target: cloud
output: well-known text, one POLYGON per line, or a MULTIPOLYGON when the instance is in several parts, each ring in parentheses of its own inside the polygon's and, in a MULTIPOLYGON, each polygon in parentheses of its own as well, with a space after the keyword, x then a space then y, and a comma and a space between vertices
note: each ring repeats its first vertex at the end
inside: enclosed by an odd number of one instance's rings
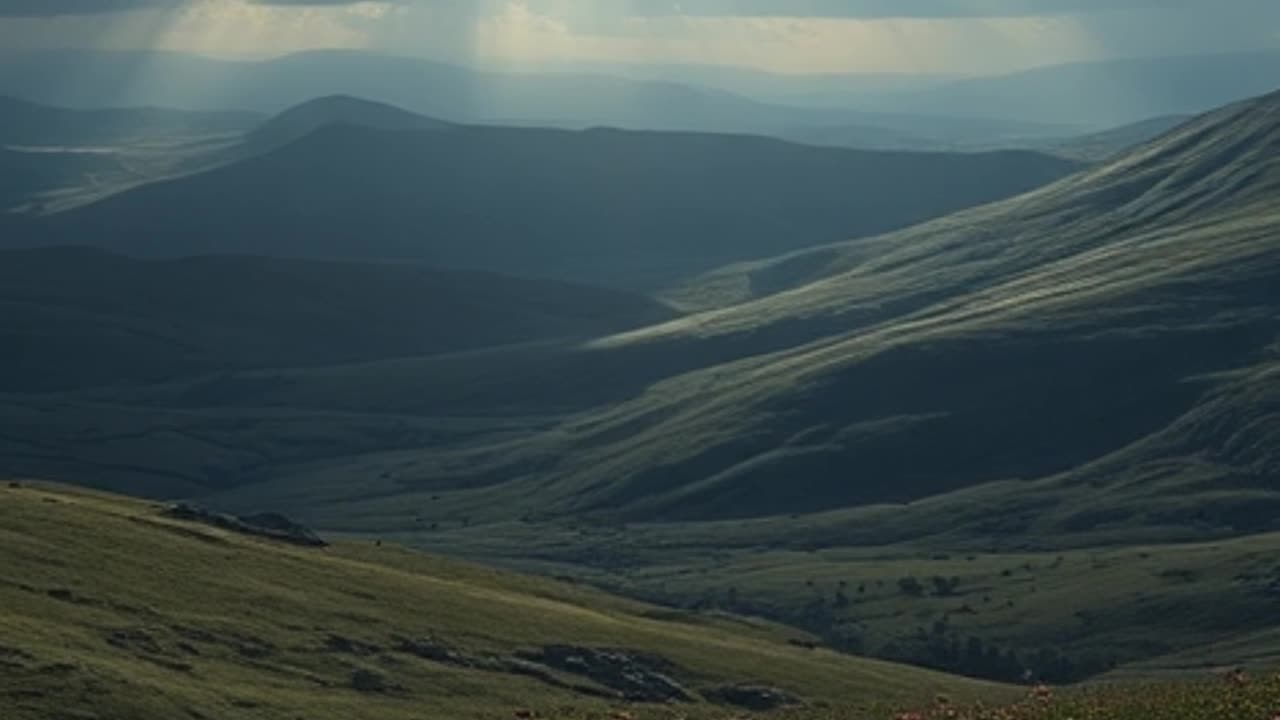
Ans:
POLYGON ((57 48, 165 49, 228 56, 260 57, 307 49, 356 48, 501 68, 543 63, 588 67, 593 63, 705 64, 744 66, 783 73, 902 72, 970 74, 1009 72, 1038 65, 1116 58, 1275 48, 1279 46, 1280 2, 1273 0, 0 0, 0 47, 11 50, 57 48))
MULTIPOLYGON (((1222 0, 789 0, 782 2, 775 0, 525 0, 533 12, 552 14, 605 13, 628 17, 698 16, 705 17, 795 17, 880 19, 903 18, 1004 18, 1082 14, 1131 9, 1153 9, 1214 8, 1222 0)), ((180 7, 192 0, 0 0, 0 16, 31 17, 99 14, 129 10, 180 7)), ((470 6, 481 6, 469 12, 490 11, 500 3, 471 0, 377 0, 387 4, 458 9, 470 6)), ((369 0, 246 0, 253 4, 287 7, 326 7, 360 4, 369 0)))
POLYGON ((737 17, 792 17, 870 19, 909 19, 1008 18, 1086 14, 1131 9, 1170 9, 1188 7, 1213 7, 1221 0, 790 0, 784 3, 771 0, 685 0, 677 1, 624 0, 628 13, 639 16, 655 16, 677 14, 692 16, 737 17))
POLYGON ((0 16, 15 17, 46 17, 97 14, 152 8, 173 8, 186 4, 186 0, 0 0, 0 16))

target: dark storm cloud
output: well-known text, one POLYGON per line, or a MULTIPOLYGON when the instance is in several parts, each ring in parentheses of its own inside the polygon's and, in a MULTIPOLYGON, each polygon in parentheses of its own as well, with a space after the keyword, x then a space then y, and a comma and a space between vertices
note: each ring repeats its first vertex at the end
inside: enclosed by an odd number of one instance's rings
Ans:
POLYGON ((1200 7, 1212 7, 1222 0, 788 0, 784 3, 773 0, 625 0, 621 3, 629 13, 636 15, 657 15, 678 14, 712 16, 791 17, 838 17, 872 19, 897 18, 938 18, 1017 17, 1090 13, 1132 9, 1166 9, 1200 7))
MULTIPOLYGON (((667 16, 674 15, 767 17, 780 16, 875 18, 908 17, 954 18, 971 17, 1006 17, 1089 13, 1125 9, 1212 8, 1222 0, 787 0, 783 2, 776 0, 581 0, 593 10, 636 16, 667 16)), ((29 17, 108 13, 117 11, 181 6, 190 0, 0 0, 0 16, 29 17)), ((284 6, 335 6, 355 3, 359 0, 249 0, 257 4, 284 6)), ((401 5, 471 5, 473 0, 387 0, 401 5)), ((552 11, 559 3, 530 0, 530 7, 552 11)), ((1263 0, 1237 0, 1249 3, 1263 0)))
MULTIPOLYGON (((47 17, 102 14, 131 10, 174 8, 189 4, 194 0, 0 0, 0 17, 47 17)), ((284 6, 336 6, 353 4, 360 0, 247 0, 253 4, 284 6)), ((399 4, 432 4, 418 0, 390 0, 399 4)), ((430 0, 438 4, 449 0, 430 0)))
POLYGON ((185 4, 185 0, 0 0, 0 16, 19 17, 38 17, 105 13, 146 8, 175 7, 185 4))

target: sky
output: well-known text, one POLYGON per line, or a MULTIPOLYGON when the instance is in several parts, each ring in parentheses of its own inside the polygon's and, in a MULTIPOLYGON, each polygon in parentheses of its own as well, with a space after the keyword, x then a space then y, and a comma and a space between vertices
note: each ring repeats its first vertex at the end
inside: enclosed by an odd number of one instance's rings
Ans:
POLYGON ((1280 0, 0 0, 0 47, 7 49, 88 48, 181 50, 219 56, 263 57, 310 49, 339 48, 364 49, 482 65, 538 65, 550 63, 638 63, 731 65, 784 73, 906 73, 968 75, 1010 72, 1041 65, 1116 58, 1280 48, 1280 0))

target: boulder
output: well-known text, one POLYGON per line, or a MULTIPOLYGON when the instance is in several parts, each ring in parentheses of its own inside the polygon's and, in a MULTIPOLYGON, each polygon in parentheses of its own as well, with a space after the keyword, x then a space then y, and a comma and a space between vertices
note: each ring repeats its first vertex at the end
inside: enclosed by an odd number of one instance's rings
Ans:
POLYGON ((164 516, 189 522, 195 522, 242 534, 259 537, 306 547, 324 547, 329 545, 311 530, 276 513, 265 513, 238 517, 217 513, 185 504, 178 504, 164 511, 164 516))
POLYGON ((661 657, 615 649, 601 649, 562 645, 552 645, 535 652, 522 654, 523 658, 569 674, 577 675, 617 692, 622 699, 632 702, 658 703, 663 702, 692 702, 693 696, 669 676, 676 666, 661 657))
POLYGON ((776 688, 747 684, 721 687, 705 693, 707 699, 718 704, 727 705, 751 711, 767 712, 801 704, 798 698, 776 688))

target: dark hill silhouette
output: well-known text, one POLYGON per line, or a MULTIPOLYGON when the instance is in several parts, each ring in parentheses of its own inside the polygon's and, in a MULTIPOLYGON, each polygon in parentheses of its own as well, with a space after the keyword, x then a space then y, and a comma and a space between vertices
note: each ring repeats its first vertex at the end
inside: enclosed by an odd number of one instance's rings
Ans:
POLYGON ((453 124, 419 115, 390 105, 342 95, 334 95, 313 100, 290 109, 268 120, 247 134, 246 141, 251 147, 272 148, 293 142, 329 125, 349 125, 373 129, 397 131, 441 131, 457 128, 453 124))
POLYGON ((432 271, 406 266, 240 257, 207 257, 168 261, 140 261, 82 247, 0 252, 0 334, 6 347, 22 349, 0 360, 3 389, 29 391, 155 380, 256 367, 307 366, 449 352, 497 345, 594 336, 669 318, 672 311, 648 299, 605 290, 480 273, 432 271))
POLYGON ((152 256, 225 253, 418 261, 441 267, 478 269, 649 289, 731 262, 889 230, 1036 188, 1077 169, 1074 163, 1034 153, 944 154, 883 153, 808 147, 758 137, 595 130, 580 132, 492 127, 464 127, 449 132, 391 131, 332 124, 278 150, 204 173, 140 187, 57 216, 40 233, 10 244, 90 243, 122 252, 152 256))

